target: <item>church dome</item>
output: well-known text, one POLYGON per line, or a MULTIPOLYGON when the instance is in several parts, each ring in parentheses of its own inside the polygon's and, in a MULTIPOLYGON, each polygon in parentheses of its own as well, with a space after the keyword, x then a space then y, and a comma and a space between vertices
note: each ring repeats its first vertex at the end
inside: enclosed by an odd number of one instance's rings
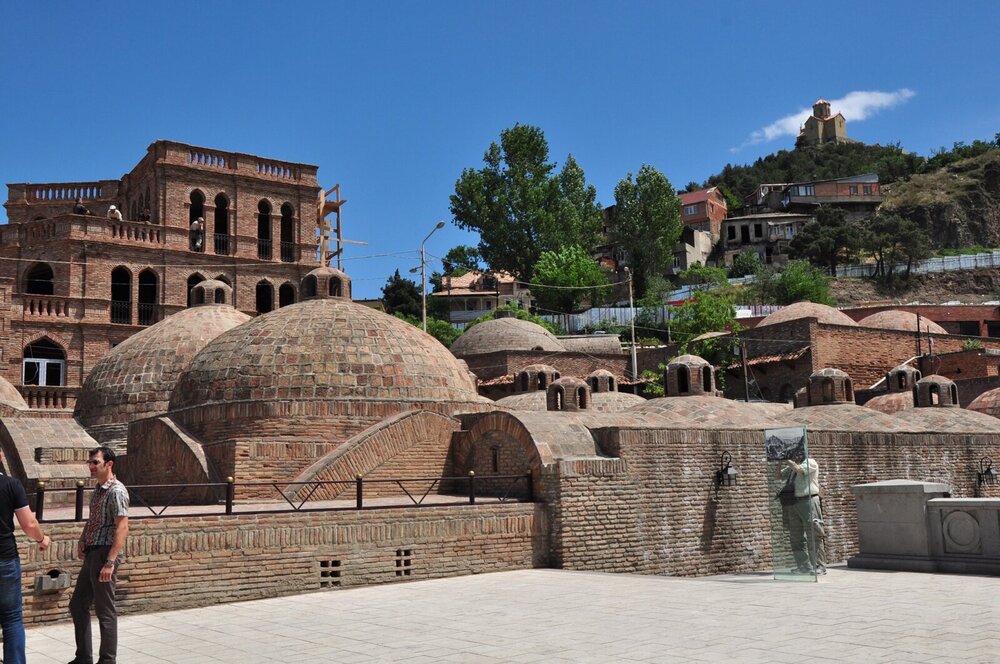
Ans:
POLYGON ((472 355, 497 351, 536 351, 559 352, 566 350, 563 344, 550 332, 536 323, 515 318, 499 318, 480 323, 467 330, 452 343, 451 350, 456 356, 472 355))
POLYGON ((255 318, 213 340, 196 356, 178 384, 170 403, 170 411, 209 404, 248 402, 317 402, 346 401, 370 404, 374 402, 395 405, 410 402, 449 403, 478 401, 476 388, 465 366, 432 337, 403 321, 339 296, 304 301, 255 318))
POLYGON ((811 302, 803 301, 782 308, 767 316, 758 323, 757 327, 766 326, 803 318, 816 318, 820 323, 850 326, 858 326, 856 322, 845 314, 829 306, 811 302))
MULTIPOLYGON (((916 332, 918 323, 917 314, 911 312, 898 310, 887 310, 870 315, 858 321, 858 326, 904 331, 916 332)), ((925 317, 919 317, 920 331, 941 334, 948 334, 945 329, 933 321, 925 317)))
MULTIPOLYGON (((165 413, 172 392, 181 374, 204 346, 221 334, 250 320, 249 316, 227 305, 204 304, 180 311, 130 337, 109 351, 89 372, 76 402, 74 416, 86 427, 128 423, 133 420, 165 413)), ((213 292, 214 284, 229 287, 221 282, 206 281, 198 284, 213 292)))

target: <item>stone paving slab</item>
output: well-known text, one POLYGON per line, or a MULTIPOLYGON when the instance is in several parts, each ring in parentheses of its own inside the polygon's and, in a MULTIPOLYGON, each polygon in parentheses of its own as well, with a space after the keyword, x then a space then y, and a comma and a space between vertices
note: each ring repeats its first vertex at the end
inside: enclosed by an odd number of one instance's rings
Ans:
MULTIPOLYGON (((245 664, 281 662, 308 664, 390 662, 421 663, 652 662, 942 662, 991 663, 1000 661, 1000 578, 849 570, 835 567, 818 583, 778 583, 762 575, 684 578, 542 570, 530 570, 328 591, 286 597, 120 618, 120 663, 125 664, 245 664)), ((70 623, 28 629, 28 661, 34 664, 66 663, 74 652, 70 623)))

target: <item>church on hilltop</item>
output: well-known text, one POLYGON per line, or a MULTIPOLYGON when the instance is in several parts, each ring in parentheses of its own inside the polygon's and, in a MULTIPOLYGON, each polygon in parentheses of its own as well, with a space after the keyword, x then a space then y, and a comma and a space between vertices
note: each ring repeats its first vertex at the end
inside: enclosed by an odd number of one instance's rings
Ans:
POLYGON ((831 115, 831 103, 823 99, 819 99, 813 105, 813 112, 800 129, 796 142, 796 146, 804 146, 831 143, 842 143, 849 142, 846 131, 846 121, 843 115, 839 112, 835 115, 831 115))

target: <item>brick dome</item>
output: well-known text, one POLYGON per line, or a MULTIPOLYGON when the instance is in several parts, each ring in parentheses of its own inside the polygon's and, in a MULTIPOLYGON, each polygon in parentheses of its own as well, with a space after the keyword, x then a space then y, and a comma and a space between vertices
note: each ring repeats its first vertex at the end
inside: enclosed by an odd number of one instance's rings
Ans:
MULTIPOLYGON (((105 355, 88 374, 77 401, 74 416, 86 427, 127 423, 133 420, 165 413, 172 392, 181 374, 200 350, 209 342, 221 334, 248 321, 250 317, 228 305, 205 304, 180 311, 126 339, 105 355)), ((200 283, 209 291, 214 291, 211 280, 200 283)))
MULTIPOLYGON (((897 310, 886 310, 871 315, 858 321, 858 326, 904 331, 917 331, 918 318, 916 313, 897 310)), ((926 317, 919 317, 920 331, 941 334, 948 334, 944 328, 926 317)))
MULTIPOLYGON (((619 392, 599 392, 591 394, 591 402, 588 410, 597 412, 612 413, 622 412, 647 401, 642 397, 635 394, 619 392)), ((496 401, 497 405, 514 410, 542 412, 547 410, 547 392, 538 390, 530 392, 524 392, 504 397, 496 401)))
POLYGON ((394 406, 411 402, 430 402, 436 404, 479 401, 475 386, 464 366, 433 338, 408 323, 341 297, 328 297, 304 301, 255 318, 209 343, 194 359, 179 382, 170 403, 171 411, 210 404, 252 402, 317 402, 346 401, 362 404, 380 402, 394 406))
POLYGON ((803 318, 817 318, 821 323, 851 326, 858 326, 855 321, 845 314, 829 306, 811 302, 798 302, 782 308, 767 316, 758 323, 758 327, 781 323, 803 318))
POLYGON ((879 395, 868 400, 863 406, 886 414, 892 414, 914 408, 912 391, 897 391, 879 395))
POLYGON ((456 339, 451 346, 451 351, 457 356, 471 355, 499 351, 524 351, 537 350, 551 352, 565 351, 563 344, 550 332, 536 323, 515 318, 501 318, 482 322, 474 326, 456 339))
POLYGON ((0 375, 0 405, 19 410, 27 410, 28 406, 20 392, 11 383, 0 375))
POLYGON ((1000 388, 996 388, 982 393, 967 405, 967 409, 996 417, 1000 417, 1000 388))

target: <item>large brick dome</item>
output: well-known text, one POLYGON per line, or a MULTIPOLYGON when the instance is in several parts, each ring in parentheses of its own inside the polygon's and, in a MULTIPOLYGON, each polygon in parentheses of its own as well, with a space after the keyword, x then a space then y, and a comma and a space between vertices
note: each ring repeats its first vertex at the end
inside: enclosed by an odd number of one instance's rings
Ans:
MULTIPOLYGON (((858 321, 858 326, 904 331, 917 331, 918 319, 917 314, 910 312, 898 310, 886 310, 871 315, 858 321)), ((919 317, 920 331, 941 334, 948 334, 945 329, 933 321, 925 317, 919 317)))
POLYGON ((967 409, 1000 418, 1000 388, 995 388, 984 392, 979 395, 968 404, 967 409))
POLYGON ((820 323, 853 326, 858 325, 855 321, 845 314, 829 306, 811 302, 798 302, 782 308, 767 316, 758 323, 758 327, 782 323, 803 318, 817 318, 820 323))
POLYGON ((133 420, 165 413, 173 390, 181 374, 204 346, 221 334, 248 321, 250 317, 226 304, 216 305, 209 304, 180 311, 130 337, 115 347, 99 361, 89 373, 77 400, 74 415, 85 427, 102 426, 127 423, 133 420))
POLYGON ((233 404, 249 402, 311 402, 352 401, 362 406, 377 401, 394 406, 411 402, 427 402, 437 404, 479 401, 476 388, 465 367, 432 337, 401 320, 341 297, 308 300, 261 316, 212 340, 195 358, 179 382, 170 403, 170 411, 212 404, 233 404))
POLYGON ((499 351, 516 351, 535 350, 555 352, 564 351, 565 347, 552 333, 535 323, 515 318, 498 318, 475 325, 455 340, 451 346, 451 350, 457 357, 499 351))

